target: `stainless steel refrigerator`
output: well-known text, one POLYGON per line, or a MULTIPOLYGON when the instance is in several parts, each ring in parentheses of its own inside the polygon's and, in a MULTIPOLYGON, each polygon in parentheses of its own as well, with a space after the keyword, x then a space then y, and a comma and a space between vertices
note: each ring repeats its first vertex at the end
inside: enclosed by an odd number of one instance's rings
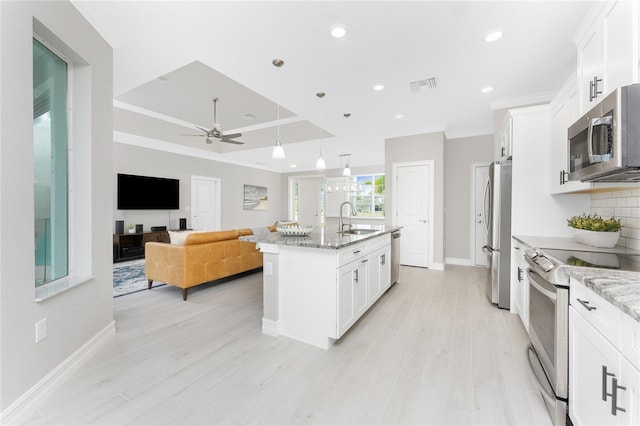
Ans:
POLYGON ((487 245, 482 248, 488 257, 488 272, 487 295, 490 301, 500 308, 510 309, 510 265, 511 255, 510 251, 511 235, 511 203, 512 181, 512 161, 496 161, 489 166, 489 176, 484 193, 483 212, 487 235, 487 245))

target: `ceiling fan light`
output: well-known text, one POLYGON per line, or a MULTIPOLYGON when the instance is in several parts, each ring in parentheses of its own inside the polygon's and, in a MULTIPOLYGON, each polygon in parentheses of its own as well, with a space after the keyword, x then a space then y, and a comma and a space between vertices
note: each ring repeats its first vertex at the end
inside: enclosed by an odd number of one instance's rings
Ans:
POLYGON ((272 153, 272 159, 285 159, 285 152, 279 140, 278 140, 273 148, 272 153))
POLYGON ((323 157, 322 152, 320 152, 320 155, 316 161, 316 166, 315 164, 316 169, 322 170, 326 169, 326 162, 324 158, 323 157))

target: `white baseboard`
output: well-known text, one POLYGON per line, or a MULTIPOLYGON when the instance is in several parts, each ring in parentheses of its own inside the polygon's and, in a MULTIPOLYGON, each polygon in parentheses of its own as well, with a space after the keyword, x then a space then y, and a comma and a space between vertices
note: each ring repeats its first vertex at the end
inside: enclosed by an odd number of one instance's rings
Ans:
POLYGON ((471 261, 470 259, 460 258, 454 258, 448 257, 446 258, 445 259, 445 263, 448 264, 454 265, 469 266, 473 266, 471 261))
POLYGON ((445 264, 443 263, 437 262, 433 262, 429 269, 433 270, 444 271, 445 269, 445 264))
POLYGON ((18 416, 21 410, 23 410, 35 402, 69 375, 87 359, 108 339, 116 335, 115 321, 112 321, 77 350, 62 362, 43 378, 3 411, 0 414, 0 424, 4 424, 8 416, 13 415, 18 416))
POLYGON ((280 335, 279 330, 279 323, 280 322, 271 320, 264 318, 262 318, 262 333, 273 337, 277 337, 280 335))

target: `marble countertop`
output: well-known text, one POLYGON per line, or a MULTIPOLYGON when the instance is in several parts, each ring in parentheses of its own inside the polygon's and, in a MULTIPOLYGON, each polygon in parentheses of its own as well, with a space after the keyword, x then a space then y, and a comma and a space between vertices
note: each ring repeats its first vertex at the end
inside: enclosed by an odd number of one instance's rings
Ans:
MULTIPOLYGON (((580 281, 593 291, 636 320, 640 323, 640 273, 598 268, 587 268, 575 266, 568 266, 568 272, 570 276, 580 281)), ((640 251, 624 247, 617 246, 609 249, 593 247, 578 243, 569 237, 547 237, 517 236, 513 235, 516 240, 530 247, 542 249, 549 249, 570 250, 631 255, 639 255, 640 251)))
POLYGON ((583 284, 633 318, 640 323, 640 274, 636 272, 614 271, 603 269, 573 267, 569 269, 569 275, 583 283, 583 284))
POLYGON ((277 232, 254 235, 243 236, 238 239, 259 244, 269 244, 293 246, 312 248, 335 249, 339 249, 373 238, 392 232, 402 228, 397 226, 371 225, 354 225, 353 229, 366 229, 375 231, 367 234, 342 234, 332 227, 328 229, 325 227, 316 227, 308 236, 284 236, 277 232))

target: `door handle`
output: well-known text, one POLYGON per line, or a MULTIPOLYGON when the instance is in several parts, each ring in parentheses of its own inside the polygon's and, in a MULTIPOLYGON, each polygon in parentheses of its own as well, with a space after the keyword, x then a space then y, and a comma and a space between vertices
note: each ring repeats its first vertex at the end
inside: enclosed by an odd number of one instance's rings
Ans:
POLYGON ((479 224, 483 223, 482 220, 477 220, 478 225, 479 224))
POLYGON ((589 311, 596 310, 597 308, 593 306, 590 306, 589 301, 585 301, 578 298, 576 300, 584 307, 589 311))
POLYGON ((608 393, 607 390, 607 382, 608 376, 616 377, 613 373, 608 373, 607 368, 604 364, 602 367, 602 400, 606 402, 608 396, 612 396, 612 394, 608 393))

